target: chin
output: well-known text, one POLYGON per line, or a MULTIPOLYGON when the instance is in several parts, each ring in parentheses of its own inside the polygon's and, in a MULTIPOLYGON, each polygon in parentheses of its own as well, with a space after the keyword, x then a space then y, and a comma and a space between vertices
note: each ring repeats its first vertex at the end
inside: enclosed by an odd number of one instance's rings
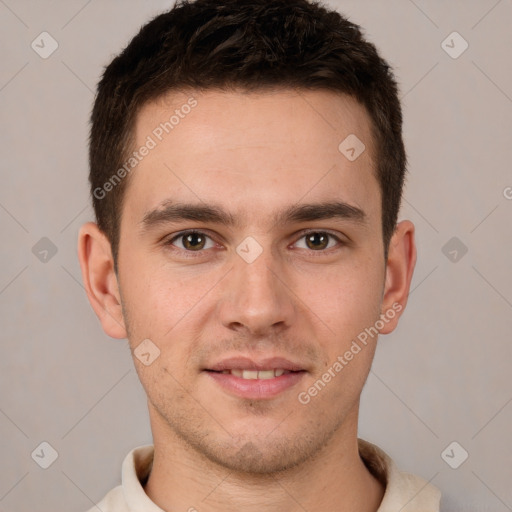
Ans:
POLYGON ((257 475, 261 476, 279 473, 295 467, 299 465, 307 459, 308 455, 298 452, 287 446, 271 446, 259 447, 257 443, 251 442, 246 442, 242 447, 233 452, 233 446, 228 450, 219 450, 219 453, 207 453, 203 452, 211 461, 229 470, 238 474, 257 475))
POLYGON ((279 437, 274 434, 266 435, 245 431, 243 436, 234 436, 224 440, 218 444, 206 444, 202 439, 201 446, 195 445, 201 454, 214 463, 238 474, 257 475, 261 476, 281 473, 299 466, 305 462, 310 461, 318 455, 330 440, 332 432, 321 432, 317 430, 309 435, 305 432, 286 433, 279 437))

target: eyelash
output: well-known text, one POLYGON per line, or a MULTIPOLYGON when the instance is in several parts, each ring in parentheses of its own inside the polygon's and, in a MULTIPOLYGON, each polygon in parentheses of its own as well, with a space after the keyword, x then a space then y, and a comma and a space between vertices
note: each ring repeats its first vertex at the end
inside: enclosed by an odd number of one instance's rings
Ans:
MULTIPOLYGON (((173 249, 186 254, 189 257, 200 257, 207 249, 203 249, 195 251, 184 249, 174 246, 173 242, 191 234, 196 234, 207 237, 209 239, 215 242, 212 237, 203 231, 195 230, 189 230, 183 231, 169 238, 164 244, 167 246, 172 246, 173 249)), ((316 256, 320 256, 333 249, 339 248, 346 244, 339 237, 329 231, 321 230, 310 230, 301 232, 299 237, 295 243, 307 236, 311 234, 324 234, 335 240, 337 243, 337 247, 329 247, 325 249, 316 251, 312 250, 307 251, 316 256)))

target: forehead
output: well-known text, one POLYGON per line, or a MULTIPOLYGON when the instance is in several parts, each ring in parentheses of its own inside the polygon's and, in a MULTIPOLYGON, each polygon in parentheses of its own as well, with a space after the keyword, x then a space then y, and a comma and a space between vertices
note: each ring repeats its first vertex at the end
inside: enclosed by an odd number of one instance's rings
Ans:
POLYGON ((163 202, 174 199, 185 201, 227 203, 231 211, 250 217, 250 213, 276 212, 283 203, 292 204, 307 198, 308 202, 319 200, 342 200, 378 214, 379 186, 376 180, 374 151, 370 119, 364 107, 351 97, 326 91, 303 91, 281 90, 262 92, 231 91, 175 91, 143 106, 138 114, 134 134, 134 148, 151 147, 135 166, 126 192, 125 203, 134 220, 163 202))

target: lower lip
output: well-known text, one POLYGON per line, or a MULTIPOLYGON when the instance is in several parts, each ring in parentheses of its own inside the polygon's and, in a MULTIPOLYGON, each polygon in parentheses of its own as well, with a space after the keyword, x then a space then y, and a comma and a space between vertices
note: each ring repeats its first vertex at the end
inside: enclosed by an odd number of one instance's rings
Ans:
POLYGON ((217 382, 222 388, 230 393, 242 398, 255 400, 260 399, 269 399, 274 397, 297 384, 303 377, 306 372, 304 371, 287 373, 271 379, 245 379, 229 374, 224 374, 219 372, 207 371, 205 373, 217 382))

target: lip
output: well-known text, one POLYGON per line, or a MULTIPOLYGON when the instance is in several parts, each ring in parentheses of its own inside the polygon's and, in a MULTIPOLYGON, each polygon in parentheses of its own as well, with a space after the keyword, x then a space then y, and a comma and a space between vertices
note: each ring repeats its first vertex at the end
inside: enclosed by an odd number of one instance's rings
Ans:
POLYGON ((302 365, 282 357, 274 357, 256 360, 241 356, 227 358, 204 369, 204 373, 221 387, 225 392, 240 398, 255 400, 267 400, 275 397, 294 386, 308 373, 302 365), (229 374, 220 373, 230 369, 247 370, 257 370, 282 369, 291 372, 269 379, 245 379, 229 374))
POLYGON ((229 374, 225 374, 212 371, 204 370, 204 373, 215 382, 224 390, 230 394, 240 398, 255 400, 259 400, 272 399, 297 384, 305 375, 307 371, 296 371, 269 379, 245 379, 229 374))
POLYGON ((282 369, 290 371, 297 372, 305 370, 304 367, 285 358, 279 357, 268 358, 255 361, 247 357, 239 356, 225 359, 204 369, 217 372, 221 372, 225 370, 237 369, 244 370, 253 370, 282 369))

